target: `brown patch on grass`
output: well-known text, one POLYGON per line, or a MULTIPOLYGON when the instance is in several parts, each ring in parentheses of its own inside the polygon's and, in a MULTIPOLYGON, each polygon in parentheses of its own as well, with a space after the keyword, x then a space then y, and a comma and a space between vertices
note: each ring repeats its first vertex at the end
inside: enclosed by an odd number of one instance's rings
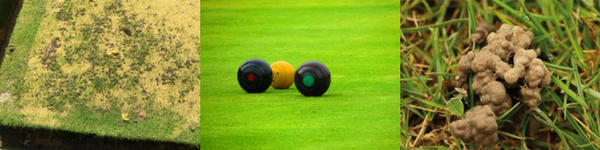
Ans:
MULTIPOLYGON (((180 115, 172 118, 182 118, 186 120, 174 130, 182 130, 172 134, 176 137, 185 131, 190 124, 200 124, 200 17, 200 0, 184 0, 180 1, 156 0, 151 3, 139 0, 80 1, 58 0, 49 3, 36 39, 37 43, 33 48, 28 64, 29 69, 24 78, 24 91, 19 102, 24 107, 22 112, 35 119, 34 109, 51 115, 39 116, 38 120, 68 116, 70 110, 89 110, 96 114, 108 111, 118 111, 131 114, 140 122, 150 118, 158 111, 168 110, 180 115), (106 51, 118 50, 119 54, 113 58, 107 57, 106 51), (37 104, 32 107, 25 104, 37 104)), ((43 125, 55 126, 56 122, 43 125)))
POLYGON ((152 34, 159 35, 160 41, 172 41, 159 44, 158 53, 153 53, 146 59, 147 63, 155 65, 157 69, 162 71, 154 72, 146 72, 141 75, 144 82, 144 87, 151 91, 155 91, 156 96, 155 99, 159 106, 172 110, 186 119, 186 123, 199 123, 200 117, 200 90, 199 77, 196 77, 200 70, 200 66, 198 61, 200 56, 199 44, 200 38, 200 15, 188 15, 191 14, 200 14, 200 2, 196 0, 180 1, 158 0, 151 3, 144 3, 140 5, 130 5, 133 11, 139 14, 156 14, 148 16, 155 16, 146 19, 151 22, 159 22, 165 28, 155 28, 151 30, 152 34), (193 62, 189 65, 184 64, 186 61, 193 62), (170 59, 167 57, 173 57, 177 59, 170 59), (162 84, 164 83, 175 83, 173 84, 162 84), (195 83, 190 85, 185 83, 195 83), (183 40, 185 39, 194 39, 192 40, 183 40), (187 85, 183 87, 179 85, 187 85), (174 80, 169 78, 175 78, 174 80))
POLYGON ((81 63, 76 63, 63 65, 61 68, 61 71, 66 74, 69 74, 80 75, 90 69, 93 66, 88 62, 83 62, 81 63))
POLYGON ((5 102, 10 100, 11 99, 11 95, 10 92, 5 92, 1 94, 0 95, 0 102, 5 102))
POLYGON ((50 110, 46 107, 42 107, 34 105, 25 105, 20 111, 25 119, 24 120, 27 124, 34 125, 38 125, 56 127, 60 125, 59 122, 56 117, 57 117, 58 113, 50 110))
POLYGON ((104 111, 106 111, 110 109, 111 107, 111 100, 105 97, 105 94, 101 93, 96 93, 94 98, 92 100, 87 106, 91 108, 100 109, 104 111))
POLYGON ((189 128, 188 124, 182 124, 182 125, 175 127, 173 131, 169 137, 169 139, 176 139, 180 134, 181 136, 181 133, 187 130, 189 130, 189 128))

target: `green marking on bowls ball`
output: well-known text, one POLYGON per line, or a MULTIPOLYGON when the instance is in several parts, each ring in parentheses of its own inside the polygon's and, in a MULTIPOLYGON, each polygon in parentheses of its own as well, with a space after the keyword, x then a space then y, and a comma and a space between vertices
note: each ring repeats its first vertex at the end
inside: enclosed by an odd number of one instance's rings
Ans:
POLYGON ((310 75, 307 75, 303 77, 303 84, 308 87, 311 87, 314 83, 314 77, 310 75))

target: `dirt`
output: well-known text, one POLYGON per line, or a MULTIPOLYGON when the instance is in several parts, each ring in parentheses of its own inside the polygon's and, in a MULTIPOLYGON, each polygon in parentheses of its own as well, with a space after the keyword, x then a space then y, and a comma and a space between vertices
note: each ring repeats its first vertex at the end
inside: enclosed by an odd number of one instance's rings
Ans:
POLYGON ((193 146, 176 143, 153 141, 138 141, 122 139, 118 139, 110 137, 102 137, 86 134, 81 134, 64 131, 28 128, 19 128, 3 126, 0 126, 0 149, 77 149, 120 150, 134 150, 138 149, 153 150, 151 149, 159 150, 163 149, 184 150, 195 150, 200 149, 199 146, 193 146))

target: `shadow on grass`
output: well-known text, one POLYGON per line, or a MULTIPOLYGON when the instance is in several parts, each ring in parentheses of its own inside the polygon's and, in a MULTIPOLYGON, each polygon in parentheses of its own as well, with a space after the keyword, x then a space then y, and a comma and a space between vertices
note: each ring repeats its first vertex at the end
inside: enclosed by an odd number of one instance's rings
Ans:
MULTIPOLYGON (((268 90, 260 93, 249 93, 242 90, 243 91, 236 92, 239 94, 258 95, 263 94, 274 94, 278 92, 286 92, 286 90, 291 90, 289 89, 270 89, 268 90), (270 90, 274 90, 272 91, 268 91, 270 90)), ((325 93, 324 95, 320 96, 306 96, 302 95, 299 91, 296 90, 297 93, 293 95, 296 97, 312 97, 316 98, 323 97, 336 97, 340 96, 340 94, 332 93, 325 93)))
POLYGON ((95 135, 75 133, 66 131, 16 127, 0 126, 0 149, 102 149, 110 150, 117 149, 125 150, 148 149, 164 149, 187 150, 193 150, 200 149, 199 146, 194 146, 168 142, 134 140, 120 139, 109 137, 100 137, 95 135))
POLYGON ((313 98, 322 98, 333 97, 337 97, 341 95, 333 93, 329 94, 331 93, 326 93, 320 96, 305 96, 298 92, 299 93, 295 96, 298 97, 313 98))
POLYGON ((21 9, 23 1, 21 0, 4 0, 0 1, 0 65, 2 64, 4 57, 6 54, 6 49, 8 45, 10 37, 12 33, 14 26, 15 25, 17 16, 21 9))

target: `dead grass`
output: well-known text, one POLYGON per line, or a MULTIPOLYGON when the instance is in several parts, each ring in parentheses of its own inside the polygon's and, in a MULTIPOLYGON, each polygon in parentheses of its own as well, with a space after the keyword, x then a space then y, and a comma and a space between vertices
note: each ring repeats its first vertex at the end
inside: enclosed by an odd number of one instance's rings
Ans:
POLYGON ((36 106, 36 104, 32 104, 30 105, 26 105, 22 107, 20 111, 23 115, 25 123, 32 125, 49 126, 58 126, 61 124, 60 123, 57 118, 58 114, 57 112, 49 110, 48 108, 44 107, 36 106))
POLYGON ((0 102, 5 102, 11 100, 11 96, 10 92, 5 92, 1 94, 0 95, 0 102))
MULTIPOLYGON (((62 124, 58 118, 69 116, 71 108, 80 108, 75 110, 89 110, 95 113, 118 111, 131 114, 139 122, 156 115, 160 111, 168 110, 178 115, 186 121, 173 129, 171 140, 188 130, 189 125, 199 126, 200 120, 200 17, 200 0, 183 0, 179 1, 161 0, 115 0, 99 1, 57 0, 49 2, 33 48, 27 64, 28 70, 24 77, 24 91, 20 96, 18 103, 25 118, 26 122, 49 127, 57 127, 62 124), (106 51, 118 50, 119 54, 114 58, 106 57, 106 51)), ((103 116, 117 118, 121 116, 103 116)))

